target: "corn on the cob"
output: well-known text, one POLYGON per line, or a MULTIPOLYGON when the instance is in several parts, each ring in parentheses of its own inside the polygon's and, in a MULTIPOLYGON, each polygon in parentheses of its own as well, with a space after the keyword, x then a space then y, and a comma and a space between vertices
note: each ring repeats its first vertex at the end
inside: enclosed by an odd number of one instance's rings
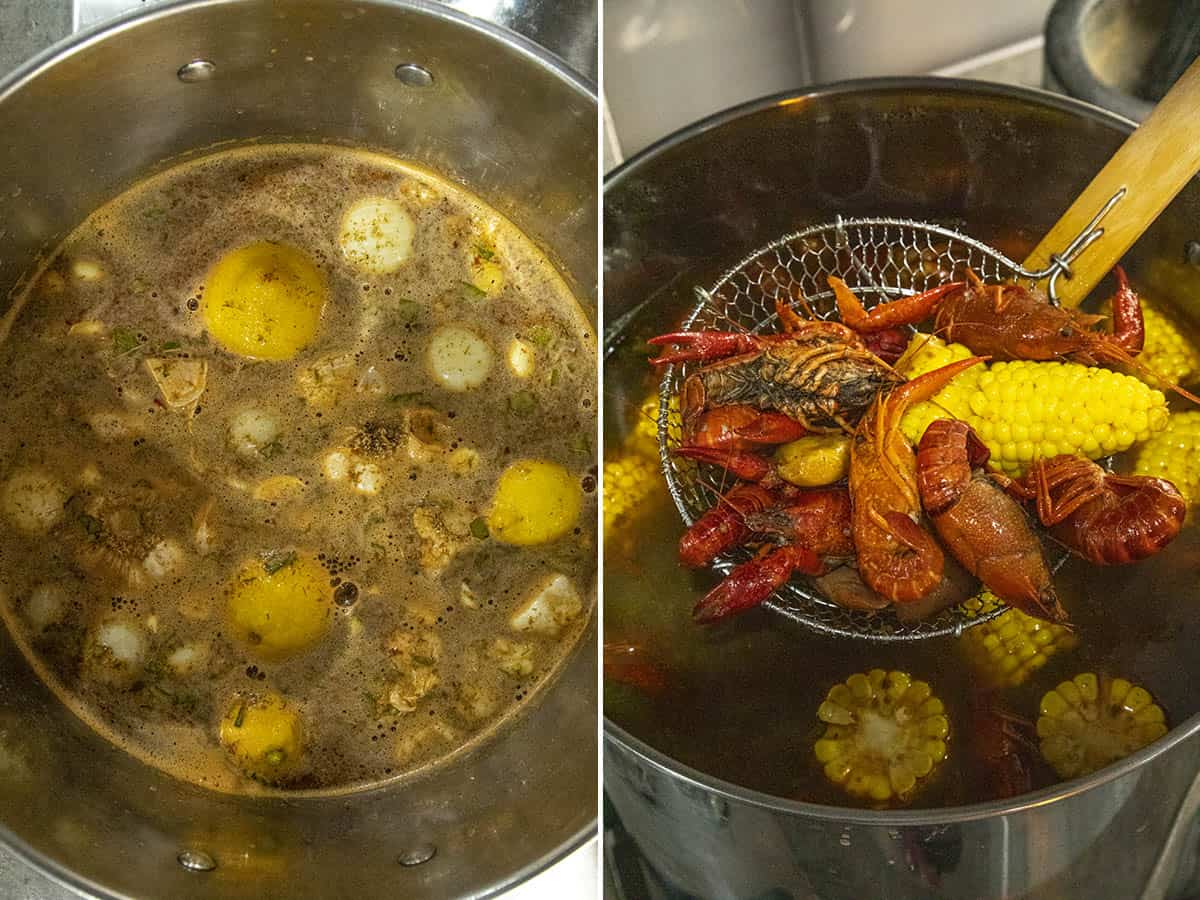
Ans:
MULTIPOLYGON (((1072 363, 1016 361, 974 367, 960 374, 928 402, 915 405, 904 416, 901 427, 908 440, 916 442, 932 420, 949 416, 967 421, 992 452, 992 464, 1010 475, 1021 475, 1032 460, 1067 453, 1097 459, 1126 450, 1165 428, 1169 417, 1164 393, 1120 372, 1072 363)), ((948 345, 933 336, 916 335, 913 348, 897 363, 897 369, 910 378, 970 355, 968 348, 955 344, 948 345)))
POLYGON ((818 710, 818 718, 828 726, 822 738, 815 742, 814 751, 827 777, 851 795, 882 804, 890 800, 902 801, 908 798, 946 756, 950 726, 941 701, 934 697, 928 683, 913 680, 908 673, 875 669, 867 673, 857 673, 832 688, 818 710))
MULTIPOLYGON (((1141 367, 1129 367, 1129 373, 1156 387, 1163 388, 1169 383, 1184 386, 1195 384, 1200 377, 1200 349, 1177 319, 1144 294, 1140 296, 1145 332, 1144 348, 1137 359, 1141 367)), ((1111 315, 1111 306, 1107 301, 1100 311, 1106 315, 1111 315)))
POLYGON ((1043 756, 1062 778, 1073 778, 1093 772, 1121 759, 1164 735, 1167 730, 1164 713, 1148 692, 1124 679, 1097 675, 1089 672, 1077 675, 1046 694, 1041 701, 1037 728, 1043 756))
MULTIPOLYGON (((1059 652, 1071 650, 1078 644, 1075 634, 1067 628, 1032 617, 1016 609, 1010 609, 995 618, 966 630, 960 639, 961 646, 969 662, 987 688, 1015 687, 1021 684, 1059 652)), ((991 592, 984 590, 977 597, 963 603, 969 617, 994 610, 1001 602, 991 592)))
POLYGON ((658 408, 658 395, 651 395, 640 404, 633 427, 622 443, 621 451, 613 459, 606 461, 603 471, 603 507, 605 540, 614 540, 629 524, 632 517, 647 508, 647 501, 663 487, 658 452, 657 424, 658 408))
POLYGON ((1200 411, 1193 410, 1173 413, 1169 418, 1166 429, 1154 435, 1138 448, 1134 461, 1134 474, 1163 478, 1175 485, 1189 505, 1200 503, 1200 411))

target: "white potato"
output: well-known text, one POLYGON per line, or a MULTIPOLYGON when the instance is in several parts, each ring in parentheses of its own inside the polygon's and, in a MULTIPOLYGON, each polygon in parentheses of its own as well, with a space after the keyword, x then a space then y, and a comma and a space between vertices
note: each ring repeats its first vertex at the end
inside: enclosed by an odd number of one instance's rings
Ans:
POLYGON ((379 466, 373 463, 357 463, 353 468, 353 488, 359 493, 367 495, 376 495, 383 485, 383 476, 379 466))
POLYGON ((148 638, 143 628, 134 622, 119 618, 113 618, 100 622, 89 634, 84 650, 84 672, 90 679, 118 688, 127 688, 137 681, 143 669, 148 646, 148 638))
POLYGON ((67 492, 58 479, 41 469, 23 469, 11 475, 4 487, 2 501, 4 511, 11 524, 21 531, 31 535, 45 534, 60 521, 67 498, 67 492))
POLYGON ((527 378, 533 373, 535 357, 533 347, 519 338, 515 338, 509 345, 507 361, 510 371, 519 378, 527 378))
POLYGON ((339 244, 346 259, 362 270, 375 274, 388 274, 400 268, 411 256, 415 230, 415 223, 403 204, 396 200, 382 197, 368 197, 355 202, 347 211, 342 219, 339 237, 339 244))
POLYGON ((430 376, 448 390, 460 392, 479 387, 487 380, 493 361, 493 353, 487 342, 469 330, 455 326, 445 326, 434 332, 427 349, 427 365, 430 376))
POLYGON ((169 407, 183 407, 195 405, 205 390, 207 378, 207 361, 202 359, 147 358, 145 365, 159 388, 164 400, 169 407))
POLYGON ((192 674, 202 667, 208 660, 210 649, 206 642, 196 641, 183 644, 169 654, 166 661, 175 674, 182 676, 192 674))
POLYGON ((339 450, 327 452, 322 461, 322 470, 325 478, 331 481, 341 481, 346 479, 350 472, 350 459, 346 452, 339 450))
POLYGON ((42 583, 33 588, 23 607, 25 617, 33 630, 40 633, 50 626, 59 623, 64 617, 69 599, 66 590, 62 585, 53 583, 42 583))
POLYGON ((262 409, 255 407, 251 407, 240 410, 231 420, 229 427, 229 441, 234 450, 244 456, 251 457, 257 455, 278 438, 280 430, 278 421, 274 416, 262 409))
POLYGON ((563 574, 556 573, 546 577, 536 585, 529 599, 521 605, 510 619, 510 626, 517 631, 533 631, 553 638, 568 624, 581 613, 583 606, 579 593, 570 580, 563 574))

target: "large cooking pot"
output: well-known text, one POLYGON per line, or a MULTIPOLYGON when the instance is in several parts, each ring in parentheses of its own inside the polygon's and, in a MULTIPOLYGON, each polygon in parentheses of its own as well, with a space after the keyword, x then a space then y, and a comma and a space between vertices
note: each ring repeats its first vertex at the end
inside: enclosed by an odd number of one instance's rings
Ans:
MULTIPOLYGON (((951 80, 887 79, 851 83, 758 101, 709 118, 652 146, 611 175, 605 187, 605 313, 612 342, 640 304, 672 304, 682 312, 694 283, 710 284, 723 269, 781 234, 842 214, 905 215, 959 225, 969 231, 1018 228, 1034 239, 1044 233, 1133 128, 1132 123, 1087 105, 1038 91, 951 80)), ((605 725, 605 788, 627 830, 659 875, 686 893, 707 898, 785 897, 854 900, 862 898, 1119 898, 1185 896, 1195 863, 1199 716, 1193 716, 1148 748, 1094 775, 1009 801, 945 809, 882 811, 830 807, 756 793, 682 765, 610 721, 605 725)), ((1193 182, 1173 203, 1133 252, 1182 259, 1187 242, 1200 237, 1200 186, 1193 182)), ((1170 662, 1180 685, 1195 693, 1194 652, 1170 662)), ((615 355, 606 376, 606 395, 621 392, 615 355)), ((778 766, 805 766, 806 760, 780 758, 778 766)))
MULTIPOLYGON (((0 297, 10 296, 47 250, 99 205, 168 161, 209 148, 256 140, 298 140, 368 147, 421 163, 473 190, 542 245, 586 305, 594 311, 596 290, 596 98, 593 88, 530 42, 431 2, 198 0, 159 7, 74 36, 0 82, 0 297)), ((474 753, 405 784, 335 797, 253 798, 217 794, 175 780, 105 742, 78 720, 36 679, 5 633, 0 635, 0 838, 51 876, 101 897, 406 897, 487 896, 526 878, 582 843, 593 832, 596 814, 595 668, 593 624, 565 668, 519 720, 474 753)))

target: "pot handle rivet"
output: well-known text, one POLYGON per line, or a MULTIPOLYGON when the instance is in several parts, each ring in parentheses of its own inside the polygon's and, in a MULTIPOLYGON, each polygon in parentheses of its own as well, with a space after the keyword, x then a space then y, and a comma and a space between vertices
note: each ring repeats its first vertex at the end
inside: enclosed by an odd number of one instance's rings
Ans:
POLYGON ((215 73, 215 65, 212 61, 204 59, 196 59, 181 66, 177 72, 177 76, 180 81, 186 83, 196 83, 210 79, 215 73))
POLYGON ((1184 247, 1184 256, 1185 262, 1193 266, 1200 267, 1200 241, 1194 240, 1189 240, 1184 247))
POLYGON ((417 866, 427 862, 433 858, 436 854, 436 847, 431 844, 420 844, 398 854, 397 861, 401 866, 410 867, 417 866))
POLYGON ((404 63, 397 66, 394 71, 395 77, 403 84, 410 87, 423 88, 432 86, 434 82, 434 77, 428 69, 414 63, 404 63))
POLYGON ((185 870, 196 872, 208 872, 214 870, 217 865, 213 857, 204 851, 186 849, 179 852, 177 856, 177 861, 185 870))

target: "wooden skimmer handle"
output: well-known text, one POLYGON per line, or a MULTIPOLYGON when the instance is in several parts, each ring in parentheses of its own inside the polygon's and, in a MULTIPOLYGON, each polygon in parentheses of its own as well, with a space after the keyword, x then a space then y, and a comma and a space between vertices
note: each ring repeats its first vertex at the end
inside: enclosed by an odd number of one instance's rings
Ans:
POLYGON ((1025 260, 1023 266, 1032 272, 1049 267, 1051 253, 1061 253, 1089 222, 1123 186, 1126 193, 1103 221, 1104 236, 1073 261, 1071 279, 1059 278, 1057 284, 1058 297, 1065 306, 1077 306, 1121 258, 1190 179, 1200 170, 1200 58, 1191 64, 1136 131, 1132 133, 1025 260))

